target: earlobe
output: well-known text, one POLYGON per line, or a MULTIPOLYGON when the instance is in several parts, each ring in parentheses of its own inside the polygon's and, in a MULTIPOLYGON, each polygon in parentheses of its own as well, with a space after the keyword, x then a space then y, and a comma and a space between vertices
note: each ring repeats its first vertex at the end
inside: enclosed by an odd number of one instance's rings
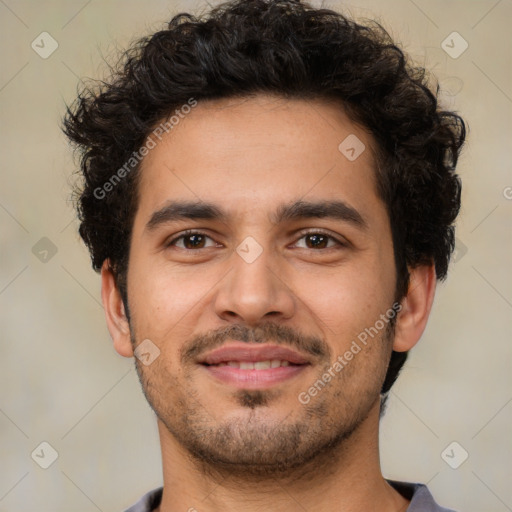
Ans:
POLYGON ((422 265, 410 270, 410 280, 408 290, 406 296, 402 299, 401 304, 402 308, 398 316, 395 329, 395 336, 393 346, 393 350, 397 352, 404 352, 410 350, 419 340, 425 329, 434 299, 436 284, 436 275, 434 265, 422 265))
POLYGON ((108 260, 105 260, 101 270, 101 276, 102 288, 101 295, 106 317, 107 326, 113 341, 114 349, 121 355, 125 357, 133 357, 133 350, 130 335, 130 328, 124 305, 111 268, 108 260))

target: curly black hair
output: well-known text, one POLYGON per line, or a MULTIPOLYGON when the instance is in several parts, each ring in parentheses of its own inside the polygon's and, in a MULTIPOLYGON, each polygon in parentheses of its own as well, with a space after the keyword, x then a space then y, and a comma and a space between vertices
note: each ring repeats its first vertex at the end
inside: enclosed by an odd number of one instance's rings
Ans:
MULTIPOLYGON (((108 81, 100 81, 83 89, 64 117, 63 130, 80 152, 80 183, 76 192, 76 202, 80 225, 79 232, 90 251, 94 270, 98 271, 105 260, 109 261, 126 306, 126 278, 132 226, 137 206, 138 165, 107 190, 105 185, 144 143, 154 127, 171 116, 176 109, 188 102, 269 93, 292 99, 335 99, 341 102, 354 122, 360 123, 371 133, 377 146, 376 171, 379 192, 387 207, 391 226, 397 272, 397 298, 403 297, 409 285, 409 269, 422 264, 435 265, 437 279, 445 279, 454 243, 454 222, 459 212, 461 183, 454 169, 465 138, 465 122, 455 113, 442 110, 437 101, 438 90, 430 91, 427 71, 414 66, 379 23, 360 24, 333 10, 316 8, 299 0, 236 0, 219 5, 200 17, 183 12, 173 17, 166 28, 136 42, 123 56, 108 81)), ((382 392, 389 392, 408 354, 393 352, 382 392)))

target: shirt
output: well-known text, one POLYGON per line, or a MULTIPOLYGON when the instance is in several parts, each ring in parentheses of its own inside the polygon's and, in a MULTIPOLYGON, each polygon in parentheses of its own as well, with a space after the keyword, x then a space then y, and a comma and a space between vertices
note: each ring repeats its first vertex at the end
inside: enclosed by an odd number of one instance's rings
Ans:
MULTIPOLYGON (((406 512, 455 512, 452 510, 441 507, 437 504, 426 486, 418 483, 407 483, 388 480, 388 483, 407 499, 411 500, 409 506, 406 512)), ((124 512, 151 512, 161 503, 163 488, 161 487, 144 495, 138 502, 124 512)))

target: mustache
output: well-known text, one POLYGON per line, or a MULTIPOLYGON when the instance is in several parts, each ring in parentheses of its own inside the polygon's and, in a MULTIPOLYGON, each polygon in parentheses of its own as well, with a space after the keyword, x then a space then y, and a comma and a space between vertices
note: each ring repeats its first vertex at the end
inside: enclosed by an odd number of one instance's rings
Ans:
POLYGON ((289 327, 272 323, 266 323, 253 328, 238 324, 231 325, 224 328, 212 330, 194 337, 181 348, 180 355, 182 363, 193 361, 204 352, 215 349, 229 340, 234 340, 249 343, 261 343, 270 342, 280 345, 284 345, 317 358, 330 358, 331 350, 325 341, 321 337, 305 335, 289 327))

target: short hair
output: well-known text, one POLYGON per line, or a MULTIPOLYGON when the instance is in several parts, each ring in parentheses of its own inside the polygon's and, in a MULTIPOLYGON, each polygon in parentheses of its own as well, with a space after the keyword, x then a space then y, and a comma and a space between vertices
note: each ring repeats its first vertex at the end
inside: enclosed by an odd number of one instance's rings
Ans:
MULTIPOLYGON (((425 69, 415 66, 378 22, 368 22, 364 25, 330 9, 319 9, 299 0, 237 0, 221 4, 200 17, 184 12, 173 17, 166 28, 136 42, 126 51, 109 79, 84 87, 64 117, 63 129, 80 153, 80 181, 75 192, 76 205, 80 222, 79 232, 90 251, 93 267, 97 272, 107 258, 127 307, 126 280, 132 226, 138 202, 139 165, 98 197, 98 192, 144 143, 155 126, 193 98, 197 101, 250 96, 259 93, 275 94, 285 98, 309 100, 337 100, 353 121, 363 126, 375 140, 376 179, 379 193, 389 213, 397 274, 396 297, 402 299, 409 285, 409 269, 421 265, 434 265, 438 279, 445 279, 454 243, 454 223, 460 208, 461 182, 454 169, 465 138, 465 123, 456 113, 442 110, 437 101, 438 89, 431 91, 425 69)), ((393 352, 382 391, 389 392, 408 354, 393 352)))

